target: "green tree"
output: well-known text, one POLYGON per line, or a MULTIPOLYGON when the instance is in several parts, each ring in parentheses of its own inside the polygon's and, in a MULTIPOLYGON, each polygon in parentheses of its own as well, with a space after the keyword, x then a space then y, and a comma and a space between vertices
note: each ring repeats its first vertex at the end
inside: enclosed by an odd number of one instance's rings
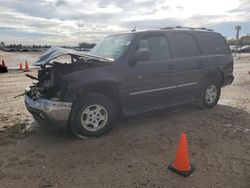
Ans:
POLYGON ((239 43, 242 45, 250 45, 250 36, 248 35, 244 36, 243 36, 239 39, 239 43))
POLYGON ((228 41, 227 39, 228 45, 236 45, 237 41, 234 39, 229 39, 228 41))
POLYGON ((89 43, 83 42, 79 44, 80 49, 81 48, 85 48, 89 49, 94 47, 96 44, 94 43, 89 43))

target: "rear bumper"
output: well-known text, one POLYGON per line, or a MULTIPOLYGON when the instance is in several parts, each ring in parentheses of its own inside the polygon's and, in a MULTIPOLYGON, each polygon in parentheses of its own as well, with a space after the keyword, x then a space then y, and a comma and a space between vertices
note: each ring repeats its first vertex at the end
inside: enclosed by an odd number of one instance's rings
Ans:
POLYGON ((232 75, 228 75, 224 77, 224 81, 223 86, 224 86, 228 85, 232 83, 234 79, 234 76, 232 75))
POLYGON ((25 95, 25 104, 28 111, 33 115, 37 117, 38 117, 46 122, 56 124, 62 126, 67 126, 67 124, 71 110, 72 103, 64 102, 49 100, 42 98, 34 99, 30 97, 27 95, 25 95))

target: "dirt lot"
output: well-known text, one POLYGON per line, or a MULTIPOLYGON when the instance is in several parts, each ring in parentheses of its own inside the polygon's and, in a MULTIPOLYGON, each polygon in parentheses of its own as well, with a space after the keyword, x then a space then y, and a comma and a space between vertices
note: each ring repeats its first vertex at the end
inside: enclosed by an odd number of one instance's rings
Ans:
POLYGON ((3 59, 4 59, 6 66, 11 67, 19 67, 20 62, 22 62, 24 67, 24 63, 27 59, 27 61, 30 67, 34 61, 44 52, 8 52, 0 51, 0 60, 3 59))
POLYGON ((0 75, 1 84, 0 91, 0 187, 124 187, 250 187, 250 73, 250 57, 244 57, 235 63, 235 82, 230 86, 223 88, 221 99, 218 106, 210 110, 199 110, 191 106, 187 106, 174 109, 170 109, 142 115, 126 120, 120 121, 111 133, 101 138, 78 140, 65 131, 45 128, 36 124, 25 109, 22 97, 13 99, 15 95, 22 93, 24 88, 31 84, 31 80, 25 77, 23 73, 10 73, 0 75), (188 134, 189 158, 196 168, 195 172, 188 178, 181 177, 167 170, 167 165, 173 161, 180 133, 184 131, 188 134))

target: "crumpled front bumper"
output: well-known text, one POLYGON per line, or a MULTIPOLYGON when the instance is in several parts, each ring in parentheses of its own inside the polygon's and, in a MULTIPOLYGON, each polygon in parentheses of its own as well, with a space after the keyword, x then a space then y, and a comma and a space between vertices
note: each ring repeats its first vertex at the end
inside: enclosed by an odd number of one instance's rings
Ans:
POLYGON ((31 114, 33 115, 40 116, 38 117, 46 121, 51 121, 59 123, 67 123, 71 111, 72 103, 66 102, 57 101, 49 100, 44 98, 40 98, 34 99, 29 96, 26 93, 25 98, 25 103, 26 107, 31 114))

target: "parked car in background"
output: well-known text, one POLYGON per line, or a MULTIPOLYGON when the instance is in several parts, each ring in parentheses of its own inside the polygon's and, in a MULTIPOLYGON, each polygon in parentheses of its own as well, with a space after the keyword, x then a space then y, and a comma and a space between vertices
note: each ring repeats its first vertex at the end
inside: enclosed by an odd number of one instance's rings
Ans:
POLYGON ((22 48, 18 51, 23 52, 28 52, 30 50, 26 48, 22 48))
POLYGON ((87 53, 55 47, 51 48, 33 64, 41 68, 38 72, 38 82, 27 89, 25 93, 25 103, 28 110, 39 123, 55 123, 59 125, 66 126, 76 135, 80 137, 89 136, 99 136, 108 132, 114 125, 117 116, 129 116, 186 103, 197 103, 204 108, 211 108, 215 106, 220 98, 221 88, 233 82, 233 58, 230 49, 222 35, 207 29, 196 29, 171 28, 165 29, 140 31, 109 36, 87 53), (57 60, 60 56, 70 55, 71 62, 67 63, 57 60))
POLYGON ((239 52, 240 52, 241 46, 239 45, 231 45, 229 46, 232 53, 239 52))
POLYGON ((250 45, 245 45, 240 48, 240 52, 245 53, 250 53, 250 45))

